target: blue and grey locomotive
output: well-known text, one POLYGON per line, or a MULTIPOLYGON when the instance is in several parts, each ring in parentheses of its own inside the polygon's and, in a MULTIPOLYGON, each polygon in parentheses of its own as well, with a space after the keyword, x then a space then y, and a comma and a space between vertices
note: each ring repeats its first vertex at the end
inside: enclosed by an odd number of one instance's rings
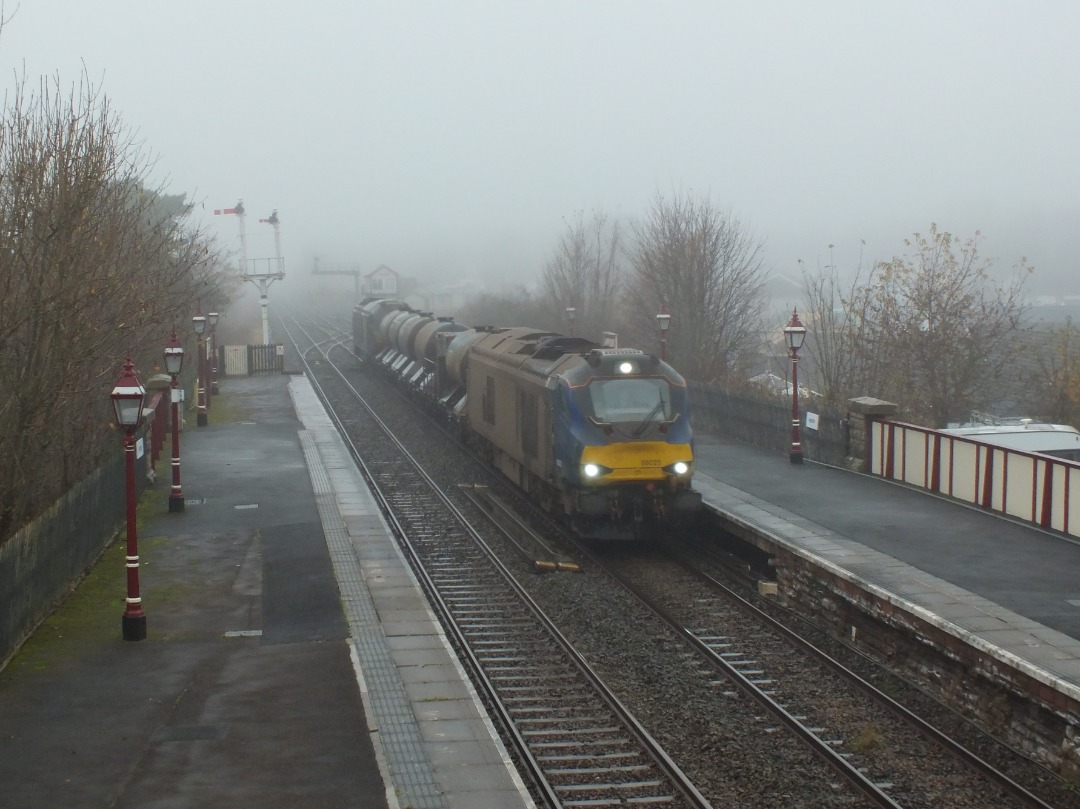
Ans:
POLYGON ((564 516, 579 535, 599 539, 652 538, 701 507, 700 495, 692 489, 693 444, 687 386, 681 375, 659 357, 634 349, 602 347, 590 341, 526 327, 470 329, 447 319, 415 311, 398 301, 376 300, 363 302, 354 313, 354 339, 358 355, 387 369, 449 418, 480 454, 529 496, 550 512, 564 516))

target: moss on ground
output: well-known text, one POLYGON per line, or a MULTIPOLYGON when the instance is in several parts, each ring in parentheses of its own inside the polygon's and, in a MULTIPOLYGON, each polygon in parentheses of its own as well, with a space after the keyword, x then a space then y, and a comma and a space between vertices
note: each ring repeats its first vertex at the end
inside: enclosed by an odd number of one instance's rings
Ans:
MULTIPOLYGON (((126 528, 120 525, 116 536, 85 576, 23 644, 0 672, 0 681, 14 679, 23 674, 43 671, 81 655, 90 649, 113 643, 122 643, 121 618, 124 612, 127 586, 126 575, 126 528)), ((142 565, 152 564, 155 550, 167 540, 161 537, 143 537, 147 520, 156 519, 168 510, 171 443, 167 438, 159 467, 165 470, 159 474, 157 487, 146 490, 138 502, 136 528, 142 565)), ((210 423, 233 423, 251 419, 253 410, 242 395, 225 393, 224 389, 211 403, 210 423)), ((167 586, 155 589, 155 602, 179 596, 179 586, 167 586)), ((197 429, 193 412, 188 420, 188 430, 197 429)), ((153 632, 149 634, 146 642, 153 642, 153 632)))
POLYGON ((64 602, 57 607, 25 642, 0 675, 0 679, 16 678, 21 674, 44 671, 57 664, 78 656, 90 648, 113 642, 122 642, 121 617, 125 608, 126 588, 125 541, 113 541, 106 549, 98 561, 64 602))
MULTIPOLYGON (((211 395, 208 413, 208 424, 219 424, 234 423, 252 419, 252 409, 245 401, 245 397, 241 394, 227 392, 223 387, 218 395, 211 395)), ((188 430, 197 429, 196 412, 193 408, 187 418, 188 430)), ((181 438, 181 451, 183 447, 183 438, 181 438)))

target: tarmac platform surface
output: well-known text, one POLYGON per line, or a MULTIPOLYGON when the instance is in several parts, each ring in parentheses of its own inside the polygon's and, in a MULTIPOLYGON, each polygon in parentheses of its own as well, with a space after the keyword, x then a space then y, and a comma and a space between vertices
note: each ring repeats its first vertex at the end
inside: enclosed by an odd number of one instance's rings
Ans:
POLYGON ((901 484, 816 463, 791 464, 786 454, 775 454, 699 432, 695 436, 695 486, 709 507, 721 510, 819 563, 842 571, 846 577, 982 648, 999 650, 1005 658, 1018 660, 1027 673, 1078 699, 1080 693, 1080 544, 1066 537, 901 484))
POLYGON ((142 497, 139 510, 140 579, 148 638, 124 642, 119 628, 126 592, 123 542, 114 543, 69 600, 46 621, 0 674, 0 806, 12 809, 111 807, 137 809, 315 807, 509 809, 533 805, 392 540, 376 506, 305 376, 260 376, 223 379, 206 427, 196 427, 193 412, 181 437, 181 483, 187 506, 181 514, 167 511, 171 472, 167 449, 156 488, 142 497))
MULTIPOLYGON (((300 376, 225 377, 204 428, 191 415, 180 442, 185 512, 169 514, 168 440, 157 484, 139 503, 141 583, 149 637, 140 643, 121 640, 120 622, 125 596, 123 542, 114 543, 71 597, 37 631, 0 674, 0 807, 90 807, 177 809, 184 807, 331 807, 496 809, 533 806, 355 468, 307 380, 300 376)), ((1080 546, 1065 538, 885 481, 812 463, 793 465, 779 455, 698 433, 695 486, 708 504, 921 613, 1008 654, 1065 691, 1080 692, 1080 546)))

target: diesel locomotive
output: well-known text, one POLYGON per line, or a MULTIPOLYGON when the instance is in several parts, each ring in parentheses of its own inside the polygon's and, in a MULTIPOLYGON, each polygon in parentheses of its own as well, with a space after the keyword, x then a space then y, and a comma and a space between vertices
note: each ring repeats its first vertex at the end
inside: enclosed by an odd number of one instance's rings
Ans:
POLYGON ((687 387, 684 378, 659 357, 634 349, 602 346, 585 339, 527 327, 470 327, 412 309, 399 300, 367 299, 355 308, 353 318, 355 353, 360 359, 385 369, 436 412, 446 418, 485 460, 547 511, 564 518, 577 534, 594 539, 652 539, 696 513, 701 507, 701 495, 691 488, 694 454, 687 387))

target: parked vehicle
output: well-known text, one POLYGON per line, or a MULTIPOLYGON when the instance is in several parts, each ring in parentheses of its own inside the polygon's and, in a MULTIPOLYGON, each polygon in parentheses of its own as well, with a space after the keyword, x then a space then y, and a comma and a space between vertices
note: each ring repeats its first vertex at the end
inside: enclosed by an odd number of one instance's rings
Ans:
POLYGON ((1028 419, 1022 419, 1018 425, 991 425, 969 426, 945 429, 942 432, 963 436, 980 442, 1028 452, 1036 452, 1068 460, 1080 462, 1080 431, 1071 426, 1058 424, 1038 423, 1028 419))

